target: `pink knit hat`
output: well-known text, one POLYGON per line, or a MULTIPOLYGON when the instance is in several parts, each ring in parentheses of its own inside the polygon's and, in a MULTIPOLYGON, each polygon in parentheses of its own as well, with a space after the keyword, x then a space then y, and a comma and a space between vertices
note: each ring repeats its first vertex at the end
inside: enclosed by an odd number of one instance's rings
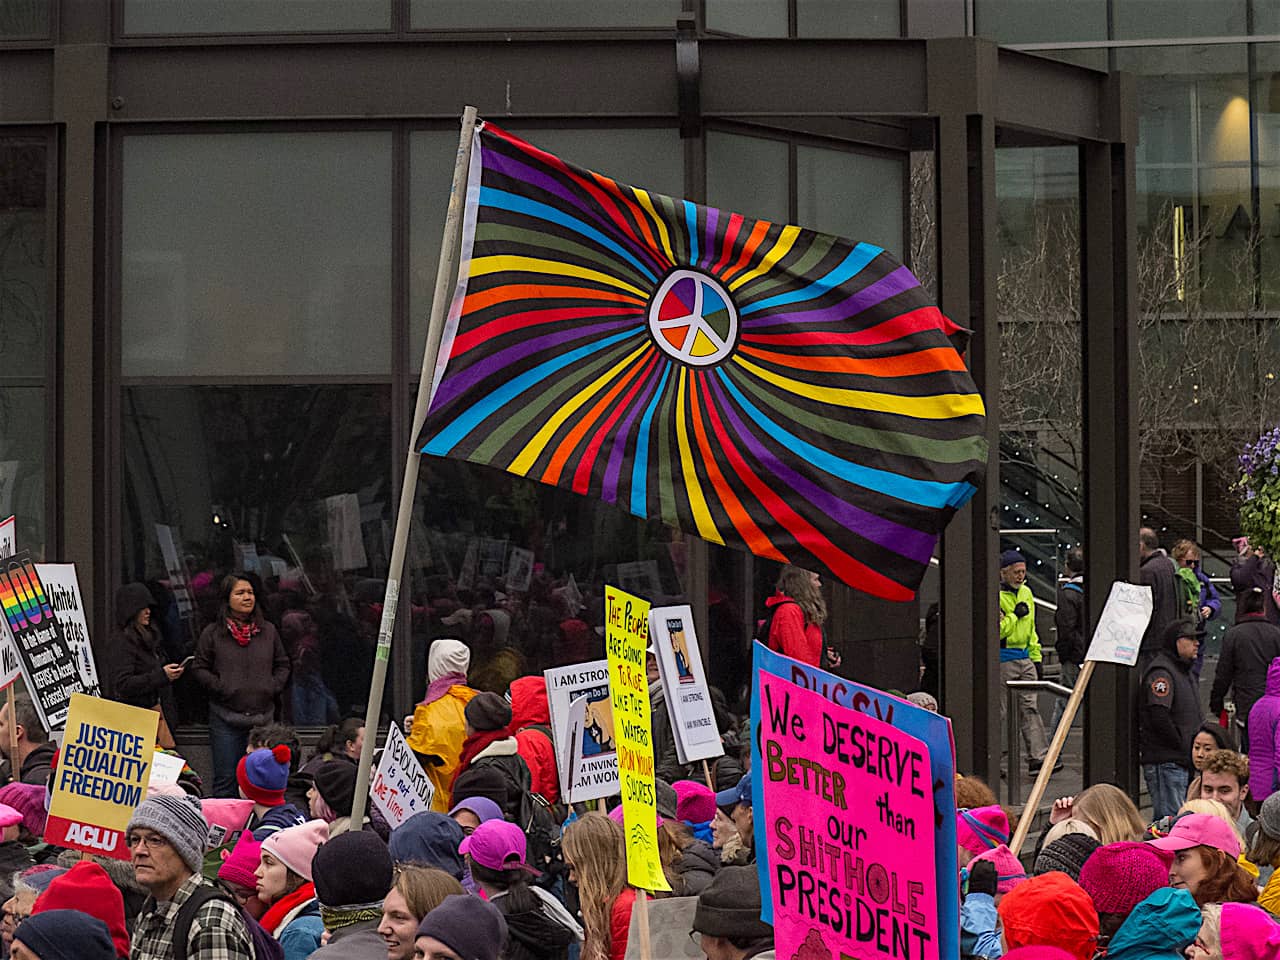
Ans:
POLYGON ((1223 960, 1272 960, 1280 955, 1280 926, 1262 909, 1251 904, 1225 903, 1222 909, 1220 928, 1223 960))
POLYGON ((681 780, 671 784, 677 795, 677 819, 694 824, 709 822, 716 814, 715 793, 705 784, 689 780, 681 780))
POLYGON ((973 862, 986 860, 992 862, 996 869, 997 877, 997 892, 1001 894, 1008 893, 1027 880, 1028 876, 1021 862, 1004 843, 984 852, 974 857, 973 862))
POLYGON ((251 889, 256 888, 256 879, 255 872, 260 862, 261 843, 253 838, 252 833, 246 830, 242 832, 232 851, 223 851, 224 861, 218 871, 217 875, 219 879, 251 889))
POLYGON ((1003 809, 997 805, 971 809, 961 809, 957 811, 957 844, 974 854, 980 854, 1001 844, 1007 844, 1010 838, 1009 820, 1003 809))
POLYGON ((24 817, 22 813, 14 808, 0 802, 0 828, 16 825, 24 822, 24 817))
POLYGON ((318 848, 328 840, 328 823, 318 819, 281 830, 268 836, 261 844, 261 854, 270 854, 296 874, 309 881, 313 880, 312 871, 312 861, 318 848))
POLYGON ((45 796, 46 790, 44 786, 12 783, 0 788, 0 803, 21 813, 23 826, 37 839, 43 835, 47 814, 45 806, 45 796))
POLYGON ((1086 860, 1079 877, 1080 886, 1089 894, 1099 913, 1128 914, 1154 891, 1167 885, 1169 881, 1169 860, 1149 844, 1140 842, 1116 842, 1099 848, 1086 860))

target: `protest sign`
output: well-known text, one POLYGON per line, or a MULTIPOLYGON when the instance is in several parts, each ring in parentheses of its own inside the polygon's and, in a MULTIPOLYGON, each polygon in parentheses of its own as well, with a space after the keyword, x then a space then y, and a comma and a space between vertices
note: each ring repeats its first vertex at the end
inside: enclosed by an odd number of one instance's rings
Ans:
MULTIPOLYGON (((928 752, 935 832, 934 881, 936 892, 940 960, 959 960, 959 901, 954 788, 955 762, 950 720, 879 690, 851 681, 776 653, 757 641, 754 648, 751 706, 753 755, 753 769, 761 769, 762 758, 758 750, 761 714, 760 681, 762 673, 772 674, 811 691, 836 704, 866 714, 924 742, 928 752)), ((772 923, 773 904, 767 840, 763 817, 755 820, 755 838, 762 894, 762 919, 772 923)), ((762 778, 752 777, 753 804, 764 809, 762 778)))
POLYGON ((547 687, 549 712, 561 778, 561 793, 566 802, 581 802, 618 794, 619 786, 613 712, 609 686, 609 667, 606 659, 544 670, 547 687), (570 740, 570 706, 579 698, 584 700, 584 719, 577 740, 570 740), (570 758, 574 749, 580 758, 576 780, 569 780, 570 758))
POLYGON ((650 633, 665 693, 665 700, 675 740, 679 763, 684 764, 720 756, 724 753, 707 685, 690 605, 653 608, 649 616, 650 633))
POLYGON ((159 785, 176 784, 186 763, 184 758, 174 754, 169 754, 161 751, 157 751, 153 754, 152 765, 148 785, 159 785))
POLYGON ((16 518, 12 515, 0 521, 0 559, 6 559, 16 553, 16 518))
POLYGON ((0 689, 5 689, 11 686, 21 674, 21 668, 16 645, 10 633, 6 619, 0 616, 0 689))
POLYGON ((165 566, 170 588, 177 604, 180 616, 188 616, 194 612, 194 605, 185 568, 179 553, 179 544, 170 525, 156 523, 155 528, 157 539, 165 566))
POLYGON ((1146 630, 1153 612, 1152 587, 1117 581, 1113 584, 1086 655, 1086 661, 1110 662, 1132 667, 1136 664, 1143 635, 1146 630))
POLYGON ((535 556, 532 550, 512 547, 505 580, 507 590, 513 592, 526 592, 529 588, 532 576, 535 556))
POLYGON ((758 826, 763 821, 767 867, 771 875, 773 925, 777 953, 785 958, 800 955, 935 960, 939 958, 934 815, 928 750, 923 742, 872 716, 831 702, 818 694, 768 673, 759 676, 761 707, 761 763, 752 765, 761 784, 763 803, 754 816, 758 826))
POLYGON ((397 828, 415 814, 431 810, 435 788, 410 748, 397 725, 391 724, 388 728, 388 735, 370 789, 370 799, 386 819, 392 829, 397 828))
POLYGON ((21 553, 0 563, 0 604, 18 656, 24 680, 47 731, 63 727, 72 694, 85 692, 80 672, 35 565, 27 554, 21 553))
POLYGON ((43 582, 53 608, 56 619, 61 626, 68 645, 75 657, 83 687, 83 692, 92 696, 101 696, 100 684, 90 640, 86 616, 74 564, 36 564, 36 568, 43 582))
POLYGON ((656 791, 646 656, 649 637, 648 624, 649 603, 607 584, 605 594, 606 651, 609 667, 609 682, 624 820, 628 883, 642 890, 670 890, 661 866, 657 835, 656 791))
POLYGON ((158 712, 76 693, 71 699, 67 720, 67 728, 55 774, 51 782, 51 802, 43 839, 51 844, 120 859, 130 859, 124 831, 135 808, 146 796, 159 719, 158 712))

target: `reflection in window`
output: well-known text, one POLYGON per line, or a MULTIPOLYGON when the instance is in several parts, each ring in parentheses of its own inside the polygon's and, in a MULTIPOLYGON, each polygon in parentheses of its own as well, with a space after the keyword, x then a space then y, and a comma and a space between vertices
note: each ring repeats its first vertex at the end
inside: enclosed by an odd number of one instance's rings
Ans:
POLYGON ((706 134, 707 199, 710 205, 746 216, 785 223, 789 221, 788 146, 786 142, 714 131, 706 134))
MULTIPOLYGON (((511 132, 573 164, 596 171, 617 180, 671 196, 683 196, 683 149, 675 128, 545 128, 527 129, 512 125, 511 132)), ((410 135, 410 339, 411 370, 420 371, 442 234, 458 140, 457 131, 416 131, 410 135)))
POLYGON ((0 37, 7 40, 28 39, 40 39, 49 37, 51 32, 51 10, 52 0, 5 0, 0 6, 0 37))
POLYGON ((883 247, 901 259, 904 252, 904 218, 906 165, 903 159, 800 146, 796 158, 797 221, 804 227, 883 247))
POLYGON ((124 142, 122 257, 122 373, 128 376, 363 375, 389 375, 391 328, 391 134, 387 132, 253 133, 130 136, 124 142))
POLYGON ((127 35, 163 34, 179 35, 188 34, 319 33, 327 32, 390 30, 392 0, 289 0, 285 2, 263 2, 259 0, 157 0, 123 0, 123 32, 127 35))
POLYGON ((426 654, 433 638, 459 637, 472 649, 471 686, 504 694, 512 678, 603 656, 603 586, 608 582, 650 599, 655 605, 686 602, 687 543, 684 535, 656 521, 643 520, 603 502, 489 468, 437 458, 424 458, 405 576, 413 601, 413 698, 419 701, 425 690, 426 654))
MULTIPOLYGON (((1254 98, 1257 128, 1259 197, 1261 217, 1261 271, 1263 303, 1273 310, 1280 304, 1280 43, 1255 46, 1258 75, 1254 98)), ((1277 18, 1280 18, 1280 6, 1276 6, 1277 18)))
POLYGON ((411 0, 411 28, 416 29, 474 29, 491 30, 559 28, 582 29, 651 27, 673 29, 681 10, 680 0, 536 0, 411 0))
POLYGON ((706 0, 705 7, 706 25, 709 30, 742 36, 771 37, 786 37, 788 33, 788 19, 787 0, 706 0))
POLYGON ((976 31, 979 35, 1008 44, 1046 42, 1069 42, 1107 39, 1107 0, 977 0, 975 7, 976 31))
POLYGON ((901 35, 901 6, 898 0, 796 0, 797 32, 798 37, 826 37, 841 38, 864 37, 896 37, 901 35))
POLYGON ((15 541, 19 551, 29 550, 37 558, 46 558, 45 529, 45 466, 46 412, 44 387, 6 386, 0 377, 0 520, 15 516, 15 541))
POLYGON ((1153 38, 1200 37, 1222 37, 1241 36, 1246 33, 1247 0, 1140 0, 1113 0, 1115 39, 1124 40, 1153 38))
POLYGON ((37 557, 45 554, 45 499, 44 476, 47 412, 45 391, 48 296, 50 276, 48 255, 47 176, 48 148, 45 139, 0 138, 0 345, 0 521, 14 514, 18 549, 30 549, 37 557))
MULTIPOLYGON (((381 610, 395 501, 390 492, 390 423, 387 387, 321 386, 126 387, 122 400, 124 482, 122 568, 124 581, 145 581, 162 603, 161 628, 168 654, 177 661, 190 652, 202 628, 217 616, 218 582, 231 570, 246 570, 260 578, 259 600, 267 617, 280 631, 294 666, 284 713, 299 725, 329 723, 354 713, 363 714, 381 610)), ((185 721, 203 721, 205 702, 192 680, 182 680, 179 692, 185 721)))

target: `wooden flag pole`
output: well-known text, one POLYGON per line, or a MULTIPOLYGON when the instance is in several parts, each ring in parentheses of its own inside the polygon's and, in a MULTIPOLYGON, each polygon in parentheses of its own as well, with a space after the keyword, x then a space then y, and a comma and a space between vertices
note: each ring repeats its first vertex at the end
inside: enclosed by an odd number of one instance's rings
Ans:
POLYGON ((16 731, 17 721, 14 688, 17 679, 6 687, 6 699, 8 711, 8 722, 10 770, 11 781, 15 783, 20 782, 20 766, 18 758, 18 737, 16 731))
POLYGON ((652 953, 650 929, 647 902, 648 896, 646 890, 638 889, 636 893, 635 907, 639 912, 638 923, 640 938, 640 950, 641 960, 652 960, 652 953))
POLYGON ((706 781, 709 788, 714 792, 716 792, 716 788, 709 765, 706 759, 704 757, 702 764, 706 781))
POLYGON ((1091 660, 1085 662, 1065 707, 1063 715, 1055 732, 1031 793, 1020 817, 1017 829, 1008 848, 1017 856, 1030 831, 1034 814, 1046 791, 1055 766, 1092 676, 1096 662, 1091 660))
POLYGON ((468 105, 464 111, 444 229, 411 436, 400 493, 400 498, 366 713, 366 733, 359 761, 351 819, 358 829, 364 818, 369 791, 370 775, 399 597, 399 584, 402 575, 418 481, 421 453, 415 445, 428 411, 438 352, 441 344, 457 261, 477 109, 468 105))

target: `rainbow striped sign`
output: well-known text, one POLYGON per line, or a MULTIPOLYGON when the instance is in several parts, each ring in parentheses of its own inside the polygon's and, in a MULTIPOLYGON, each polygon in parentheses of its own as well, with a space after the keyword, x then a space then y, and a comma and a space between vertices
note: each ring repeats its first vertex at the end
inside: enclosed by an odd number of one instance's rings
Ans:
POLYGON ((882 598, 912 599, 946 522, 973 494, 986 462, 983 401, 950 337, 960 329, 933 306, 910 271, 881 248, 658 195, 579 168, 486 123, 474 135, 456 293, 444 332, 429 413, 417 444, 424 453, 483 464, 613 503, 640 517, 657 518, 709 541, 744 548, 762 557, 830 571, 851 586, 882 598))
MULTIPOLYGON (((0 561, 0 608, 3 612, 4 624, 13 641, 12 650, 16 654, 26 686, 47 730, 57 730, 65 723, 72 694, 85 692, 85 685, 76 658, 72 653, 62 626, 56 616, 54 606, 34 562, 26 553, 0 561)), ((0 665, 9 676, 9 655, 0 649, 0 665)))

